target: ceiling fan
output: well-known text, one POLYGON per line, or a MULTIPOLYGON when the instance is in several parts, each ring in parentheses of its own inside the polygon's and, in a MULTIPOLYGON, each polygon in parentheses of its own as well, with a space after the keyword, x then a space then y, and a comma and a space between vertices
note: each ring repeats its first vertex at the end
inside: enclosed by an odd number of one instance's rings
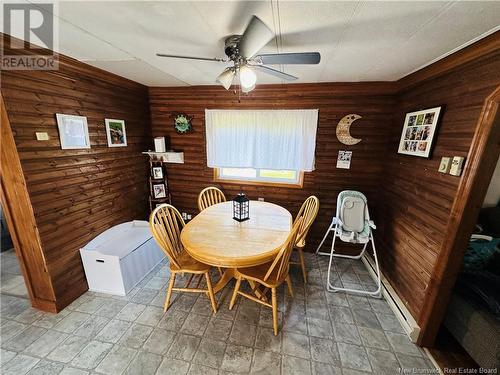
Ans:
POLYGON ((225 63, 229 62, 233 62, 233 66, 226 68, 215 80, 219 83, 228 91, 238 73, 241 86, 243 92, 248 92, 254 89, 256 82, 256 76, 254 70, 258 70, 284 80, 291 81, 296 80, 297 77, 275 69, 265 66, 268 64, 318 64, 321 58, 320 53, 316 52, 291 53, 271 54, 257 54, 260 50, 272 40, 275 36, 272 30, 262 21, 258 17, 254 15, 247 27, 242 35, 232 35, 225 39, 225 52, 227 59, 175 55, 159 53, 155 54, 160 57, 165 57, 198 60, 221 62, 225 63))

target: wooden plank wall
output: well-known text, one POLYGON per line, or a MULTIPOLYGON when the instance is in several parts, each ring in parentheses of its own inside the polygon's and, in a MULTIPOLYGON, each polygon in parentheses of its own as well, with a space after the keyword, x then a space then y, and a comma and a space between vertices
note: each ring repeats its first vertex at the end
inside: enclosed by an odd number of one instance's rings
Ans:
POLYGON ((451 207, 456 197, 460 177, 442 174, 437 171, 442 156, 460 156, 467 157, 478 119, 485 100, 500 83, 500 50, 498 49, 484 56, 441 73, 436 77, 418 82, 414 82, 399 93, 397 99, 398 114, 391 135, 387 154, 384 177, 381 186, 381 202, 385 202, 383 219, 379 220, 378 235, 380 257, 383 269, 400 296, 419 323, 422 311, 426 306, 429 289, 438 287, 432 277, 448 225, 451 213, 451 207), (405 156, 396 153, 406 112, 438 106, 445 105, 444 111, 436 137, 435 147, 430 159, 405 156))
POLYGON ((387 138, 391 125, 391 114, 394 109, 394 84, 388 83, 310 84, 260 85, 248 95, 242 95, 239 102, 238 95, 219 86, 204 86, 181 88, 149 88, 152 131, 154 136, 169 136, 172 149, 185 151, 185 165, 170 164, 167 168, 172 195, 173 204, 182 211, 197 214, 197 196, 202 189, 211 185, 219 186, 229 199, 242 190, 252 199, 263 197, 267 201, 283 205, 295 216, 303 202, 309 195, 317 195, 321 201, 318 217, 311 230, 308 245, 309 250, 315 249, 328 227, 335 213, 337 193, 345 189, 357 189, 367 194, 373 216, 377 217, 377 207, 380 179, 383 171, 382 160, 385 156, 387 138), (213 169, 207 167, 204 115, 205 109, 319 109, 319 122, 316 149, 316 170, 305 174, 303 189, 214 183, 213 169), (362 116, 351 128, 353 137, 362 138, 362 142, 353 146, 342 145, 336 138, 335 129, 338 122, 343 116, 354 112, 362 116), (184 112, 193 118, 194 132, 180 135, 174 131, 172 115, 176 112, 184 112), (336 161, 339 150, 353 150, 353 158, 350 170, 336 169, 336 161))
POLYGON ((88 289, 78 249, 107 228, 124 221, 147 218, 148 176, 147 160, 140 152, 151 148, 147 92, 146 87, 61 55, 59 71, 1 71, 1 88, 31 199, 47 265, 52 281, 59 310, 88 289), (87 116, 92 149, 62 150, 60 146, 55 113, 73 114, 87 116), (108 148, 104 122, 105 118, 125 119, 128 147, 108 148), (36 141, 35 130, 49 133, 50 141, 36 141))
MULTIPOLYGON (((289 85, 260 86, 248 96, 243 96, 240 103, 236 94, 216 87, 166 88, 150 88, 150 106, 153 136, 170 136, 172 147, 185 152, 186 164, 168 166, 174 204, 184 211, 196 213, 196 196, 203 187, 214 185, 212 170, 206 167, 204 108, 276 109, 281 108, 320 108, 316 156, 317 168, 314 172, 305 174, 304 188, 300 189, 222 184, 215 184, 232 196, 241 189, 254 199, 260 196, 287 207, 294 215, 307 195, 316 194, 320 198, 321 208, 316 222, 310 232, 309 250, 314 250, 325 231, 335 210, 336 198, 339 191, 350 188, 366 192, 372 213, 378 225, 376 235, 383 271, 416 320, 420 319, 430 287, 436 287, 432 277, 447 228, 451 206, 455 198, 460 178, 437 173, 441 156, 467 156, 480 112, 485 99, 499 84, 500 61, 498 48, 492 48, 499 36, 494 36, 488 40, 490 54, 476 56, 462 64, 442 61, 447 67, 431 77, 404 79, 392 86, 388 83, 289 85), (437 106, 445 106, 432 157, 425 159, 396 154, 405 112, 437 106), (341 117, 349 113, 357 113, 364 117, 352 126, 352 135, 364 139, 360 144, 350 147, 341 145, 335 137, 335 126, 341 117), (194 133, 179 136, 173 129, 171 113, 184 112, 194 117, 194 133), (351 170, 335 169, 337 151, 354 150, 351 170)), ((440 68, 434 65, 429 70, 440 68)))
POLYGON ((216 86, 173 88, 149 88, 149 94, 145 87, 62 56, 58 72, 1 72, 2 90, 31 199, 49 271, 60 308, 87 289, 77 249, 99 233, 116 223, 137 218, 147 218, 147 167, 140 151, 151 147, 150 136, 168 136, 173 149, 185 152, 185 165, 168 165, 169 181, 174 203, 180 210, 195 214, 197 194, 206 186, 213 185, 213 171, 206 166, 204 112, 205 108, 274 109, 318 108, 320 112, 316 153, 316 170, 305 175, 303 189, 225 184, 218 184, 230 198, 242 190, 253 199, 261 197, 286 207, 295 215, 304 199, 313 193, 320 198, 321 206, 318 218, 310 233, 308 249, 314 250, 334 215, 338 191, 350 188, 365 192, 369 200, 371 212, 378 225, 376 236, 384 272, 418 322, 426 305, 429 288, 437 286, 432 277, 448 225, 451 206, 456 197, 459 178, 437 173, 440 156, 468 155, 477 120, 485 99, 499 83, 500 60, 499 48, 491 49, 491 43, 498 45, 498 34, 482 44, 494 52, 486 53, 476 48, 466 60, 462 51, 396 83, 346 83, 261 85, 240 100, 235 93, 216 86), (446 105, 432 158, 423 159, 395 154, 405 112, 436 105, 446 105), (89 120, 92 150, 60 150, 55 118, 57 112, 86 115, 89 120), (107 149, 104 124, 104 117, 122 118, 126 121, 129 148, 107 149), (364 139, 359 145, 345 146, 339 143, 335 135, 335 126, 342 117, 351 112, 363 116, 352 126, 352 136, 364 139), (173 128, 173 113, 184 112, 193 117, 193 133, 178 135, 173 128), (351 170, 335 169, 338 150, 353 150, 351 170), (51 141, 35 142, 34 131, 48 131, 51 141), (457 55, 463 60, 456 64, 457 55))

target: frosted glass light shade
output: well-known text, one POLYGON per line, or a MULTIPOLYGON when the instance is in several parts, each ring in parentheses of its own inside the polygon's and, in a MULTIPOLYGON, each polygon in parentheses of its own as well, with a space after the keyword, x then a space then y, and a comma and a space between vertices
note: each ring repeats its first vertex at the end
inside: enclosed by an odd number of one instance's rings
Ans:
POLYGON ((240 83, 242 87, 242 91, 247 92, 252 90, 255 86, 257 78, 255 73, 252 69, 247 66, 243 66, 239 68, 240 83))
POLYGON ((217 77, 216 82, 220 83, 226 90, 230 90, 229 89, 233 81, 235 74, 235 72, 231 69, 229 68, 225 70, 217 77))

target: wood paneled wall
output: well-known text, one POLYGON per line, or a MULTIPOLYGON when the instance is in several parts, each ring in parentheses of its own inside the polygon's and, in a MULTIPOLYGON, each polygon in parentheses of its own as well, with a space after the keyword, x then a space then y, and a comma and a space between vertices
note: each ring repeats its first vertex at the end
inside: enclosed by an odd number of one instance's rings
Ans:
POLYGON ((303 202, 309 195, 317 195, 320 200, 320 211, 308 237, 308 250, 315 249, 335 215, 337 194, 344 189, 357 189, 367 194, 374 217, 376 217, 380 180, 383 170, 382 161, 385 156, 387 138, 391 125, 391 115, 394 108, 393 83, 358 83, 340 84, 310 84, 260 85, 248 95, 242 95, 240 101, 238 94, 218 86, 203 86, 183 88, 149 88, 151 120, 153 136, 169 136, 172 149, 185 152, 185 164, 179 165, 169 164, 167 168, 173 204, 182 211, 197 214, 197 196, 202 189, 211 185, 219 186, 230 199, 242 190, 252 199, 263 197, 267 201, 283 205, 295 216, 303 202), (255 186, 214 182, 213 169, 207 167, 204 115, 205 109, 319 109, 316 151, 316 171, 305 173, 303 189, 281 187, 255 186), (336 138, 335 129, 338 122, 343 116, 354 112, 362 116, 351 128, 353 137, 362 138, 361 142, 353 146, 342 145, 336 138), (181 135, 174 131, 172 115, 176 112, 184 112, 193 118, 193 132, 181 135), (338 150, 353 150, 353 157, 350 170, 336 169, 338 150))
POLYGON ((498 33, 474 45, 397 82, 260 85, 248 95, 239 96, 218 86, 169 88, 148 88, 62 56, 60 70, 51 72, 1 72, 2 91, 32 203, 47 265, 59 309, 87 289, 78 248, 113 224, 147 216, 147 174, 146 161, 140 152, 151 147, 150 136, 168 136, 173 149, 185 152, 185 165, 169 164, 167 168, 173 203, 182 211, 197 214, 197 194, 208 185, 220 186, 229 198, 243 190, 253 199, 261 197, 286 207, 295 215, 303 201, 311 194, 317 195, 321 203, 319 215, 310 233, 307 249, 314 250, 334 215, 338 191, 354 188, 367 194, 372 215, 378 224, 376 235, 383 271, 418 322, 422 325, 422 313, 433 300, 429 296, 430 288, 437 288, 435 274, 445 235, 450 226, 451 209, 461 177, 439 174, 437 170, 441 156, 469 156, 472 138, 484 100, 500 83, 500 39, 498 33), (316 171, 305 174, 303 189, 213 183, 213 170, 206 167, 204 109, 320 109, 316 153, 316 171), (433 153, 430 160, 396 154, 405 112, 439 105, 445 106, 433 153), (60 150, 55 117, 57 112, 88 116, 92 148, 88 150, 60 150), (104 117, 122 118, 126 121, 129 147, 124 148, 107 148, 104 117), (354 112, 362 116, 351 128, 353 137, 362 138, 362 142, 353 146, 341 145, 335 135, 335 126, 343 116, 354 112), (178 135, 173 128, 173 113, 184 112, 193 117, 193 133, 178 135), (335 169, 338 150, 353 150, 351 170, 335 169), (51 139, 45 142, 35 141, 34 131, 47 131, 51 139))
POLYGON ((59 71, 1 71, 1 90, 7 110, 34 212, 46 263, 52 282, 58 310, 88 289, 78 249, 107 228, 125 221, 147 218, 148 176, 147 160, 140 152, 151 148, 147 92, 147 87, 60 55, 59 71), (61 150, 55 114, 60 113, 86 116, 88 120, 91 149, 61 150), (105 118, 125 119, 128 147, 108 148, 104 122, 105 118), (51 140, 45 141, 36 141, 35 131, 47 132, 51 140))
MULTIPOLYGON (((384 202, 384 216, 379 222, 378 234, 380 259, 384 272, 419 323, 424 324, 421 320, 423 310, 429 302, 427 297, 431 288, 439 288, 433 276, 450 222, 452 205, 457 196, 457 189, 461 178, 437 172, 439 164, 442 156, 468 156, 478 120, 485 100, 500 84, 500 49, 497 48, 485 55, 463 64, 444 71, 434 77, 420 81, 413 79, 401 82, 409 84, 397 94, 397 105, 398 111, 391 134, 387 152, 384 177, 381 186, 381 202, 384 202), (429 159, 405 156, 396 153, 406 112, 438 106, 443 104, 444 110, 435 140, 434 151, 429 159)), ((499 40, 497 36, 489 41, 499 40)))
POLYGON ((441 156, 468 156, 480 113, 485 100, 500 83, 500 34, 496 33, 462 51, 394 83, 364 83, 289 85, 262 85, 238 102, 238 95, 213 86, 182 88, 149 88, 151 118, 153 136, 170 136, 172 147, 185 152, 186 164, 168 166, 174 204, 184 211, 196 213, 196 196, 201 189, 209 185, 218 185, 230 196, 243 189, 252 199, 259 197, 283 205, 295 215, 303 199, 314 193, 320 198, 321 206, 318 218, 311 230, 308 250, 314 250, 334 215, 337 193, 345 189, 355 189, 367 193, 371 212, 378 225, 376 235, 383 271, 418 323, 425 327, 423 311, 433 302, 429 296, 430 288, 440 288, 434 276, 445 236, 450 227, 451 207, 457 196, 457 188, 461 178, 437 173, 441 156), (298 189, 213 183, 213 171, 206 167, 204 108, 276 109, 281 108, 320 108, 316 155, 316 171, 305 174, 304 189, 298 189), (434 151, 429 159, 398 155, 397 150, 405 112, 444 105, 443 116, 437 133, 434 151), (356 113, 364 117, 352 126, 352 135, 364 140, 357 145, 349 147, 338 142, 335 135, 335 126, 342 116, 349 113, 356 113), (194 116, 194 133, 179 136, 173 129, 171 113, 183 112, 194 116), (350 170, 335 169, 337 150, 353 150, 353 162, 350 170))

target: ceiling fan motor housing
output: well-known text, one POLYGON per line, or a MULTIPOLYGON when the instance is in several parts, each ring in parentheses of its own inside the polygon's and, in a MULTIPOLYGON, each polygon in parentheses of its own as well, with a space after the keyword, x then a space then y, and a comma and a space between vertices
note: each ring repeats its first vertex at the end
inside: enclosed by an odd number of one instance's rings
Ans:
POLYGON ((263 49, 275 36, 274 32, 261 20, 254 14, 242 35, 231 35, 225 38, 224 43, 224 51, 228 59, 187 56, 157 53, 157 56, 175 58, 206 61, 213 61, 225 63, 232 62, 234 66, 227 66, 221 74, 216 79, 227 91, 232 84, 235 77, 239 74, 240 83, 246 83, 247 92, 251 90, 255 87, 256 76, 254 70, 257 70, 267 74, 272 75, 282 80, 292 81, 297 79, 297 77, 269 67, 265 65, 302 64, 319 64, 321 55, 317 52, 281 53, 258 55, 259 51, 263 49))
POLYGON ((239 60, 240 56, 239 53, 239 42, 241 38, 241 35, 233 35, 225 39, 225 53, 231 60, 235 61, 239 60))

